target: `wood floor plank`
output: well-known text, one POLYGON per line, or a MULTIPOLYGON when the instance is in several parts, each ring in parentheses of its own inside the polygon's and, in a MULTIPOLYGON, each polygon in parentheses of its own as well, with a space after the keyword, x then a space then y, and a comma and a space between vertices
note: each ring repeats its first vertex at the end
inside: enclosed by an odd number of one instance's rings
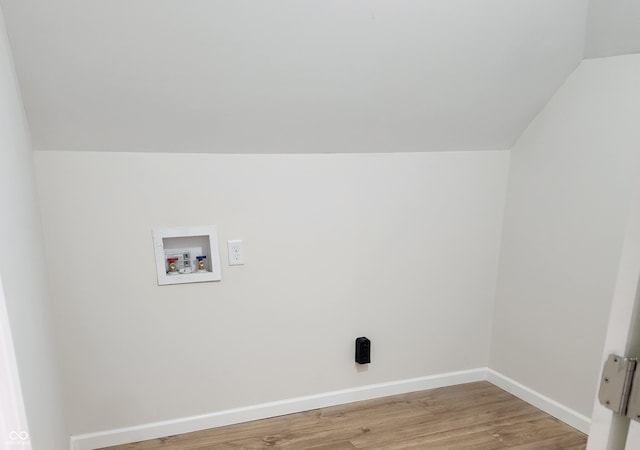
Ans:
POLYGON ((508 393, 487 382, 477 382, 360 402, 190 433, 108 448, 103 450, 250 450, 277 449, 287 450, 422 449, 472 449, 487 450, 511 448, 521 450, 583 450, 587 447, 585 435, 508 393))

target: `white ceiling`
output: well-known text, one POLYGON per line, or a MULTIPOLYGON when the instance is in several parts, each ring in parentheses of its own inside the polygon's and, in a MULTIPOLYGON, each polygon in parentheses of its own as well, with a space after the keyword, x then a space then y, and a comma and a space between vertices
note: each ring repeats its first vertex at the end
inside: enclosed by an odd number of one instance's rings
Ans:
POLYGON ((35 149, 249 153, 284 152, 372 152, 507 149, 583 57, 588 0, 82 0, 1 0, 35 149))
POLYGON ((640 0, 591 0, 589 10, 587 36, 585 47, 585 57, 598 57, 609 56, 640 52, 640 0))

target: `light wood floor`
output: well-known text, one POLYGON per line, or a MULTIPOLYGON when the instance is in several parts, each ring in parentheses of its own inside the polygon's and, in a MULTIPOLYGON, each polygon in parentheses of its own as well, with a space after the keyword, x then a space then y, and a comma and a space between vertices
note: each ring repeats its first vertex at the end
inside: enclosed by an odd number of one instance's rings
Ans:
POLYGON ((253 450, 270 448, 291 450, 416 449, 467 449, 570 450, 585 449, 587 436, 487 382, 479 382, 360 402, 235 425, 108 448, 111 450, 189 450, 197 449, 236 450, 253 450))

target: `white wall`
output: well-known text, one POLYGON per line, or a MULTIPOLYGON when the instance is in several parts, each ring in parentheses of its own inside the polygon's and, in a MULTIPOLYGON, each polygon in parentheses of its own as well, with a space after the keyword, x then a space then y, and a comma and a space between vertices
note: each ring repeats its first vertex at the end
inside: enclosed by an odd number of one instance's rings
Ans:
POLYGON ((500 232, 509 154, 505 151, 445 153, 312 155, 200 155, 61 152, 36 152, 36 168, 58 329, 62 340, 62 361, 69 398, 69 416, 72 435, 111 429, 345 388, 487 366, 500 232), (157 287, 151 230, 156 227, 216 224, 221 240, 244 238, 247 265, 228 267, 224 244, 222 282, 157 287), (353 341, 364 334, 373 340, 372 365, 359 371, 353 361, 353 341))
POLYGON ((591 412, 598 379, 601 356, 634 177, 638 177, 640 130, 640 55, 585 60, 526 131, 512 150, 491 350, 490 367, 588 416, 591 412))
MULTIPOLYGON (((68 447, 64 424, 51 322, 49 299, 46 290, 40 223, 35 198, 32 158, 25 120, 1 10, 0 13, 0 216, 0 277, 4 286, 6 306, 24 399, 32 446, 37 450, 56 450, 68 447)), ((6 436, 0 436, 0 447, 5 441, 6 436)))

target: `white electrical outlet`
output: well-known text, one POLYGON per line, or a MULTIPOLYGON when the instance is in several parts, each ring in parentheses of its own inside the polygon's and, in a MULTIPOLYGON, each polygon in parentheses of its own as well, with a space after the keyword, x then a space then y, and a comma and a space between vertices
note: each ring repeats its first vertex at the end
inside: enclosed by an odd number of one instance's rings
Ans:
POLYGON ((229 265, 243 265, 245 262, 243 248, 243 240, 228 240, 228 247, 229 265))

